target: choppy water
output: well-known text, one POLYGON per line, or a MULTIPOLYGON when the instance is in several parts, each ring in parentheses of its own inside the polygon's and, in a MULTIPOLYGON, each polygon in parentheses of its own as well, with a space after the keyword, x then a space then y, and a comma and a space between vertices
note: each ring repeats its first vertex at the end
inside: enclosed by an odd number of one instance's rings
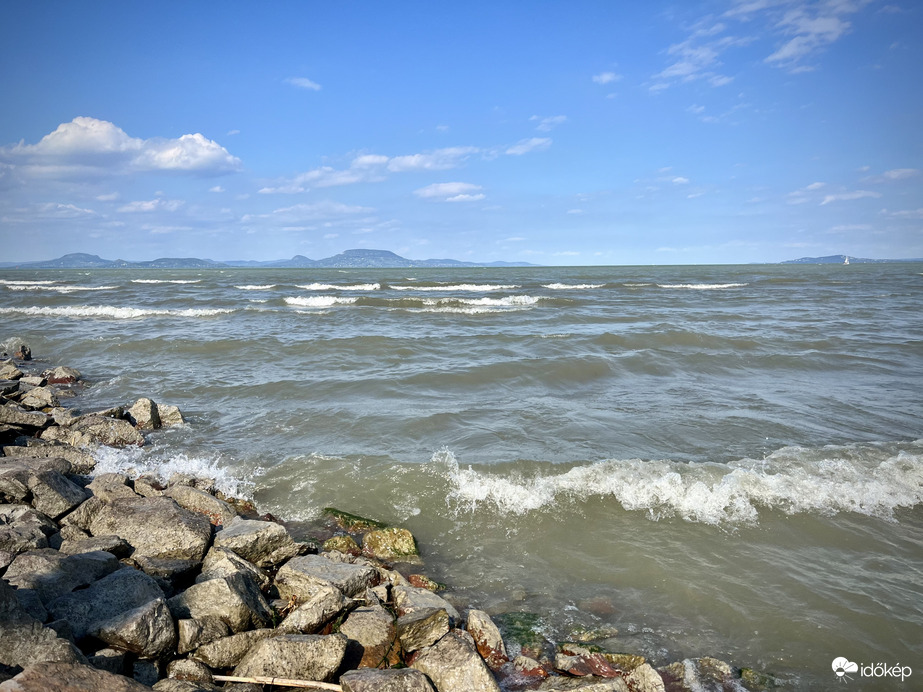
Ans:
POLYGON ((923 265, 876 265, 548 268, 517 269, 106 271, 0 272, 0 340, 23 338, 37 356, 78 367, 92 383, 80 403, 87 410, 146 396, 182 407, 191 425, 154 436, 151 448, 107 455, 106 468, 191 468, 217 475, 228 488, 250 493, 262 508, 292 518, 310 518, 327 504, 408 526, 420 539, 430 571, 483 608, 548 612, 548 629, 561 640, 572 626, 614 626, 621 633, 609 644, 646 653, 656 661, 708 654, 776 673, 794 686, 828 686, 833 658, 908 665, 923 680, 923 265))

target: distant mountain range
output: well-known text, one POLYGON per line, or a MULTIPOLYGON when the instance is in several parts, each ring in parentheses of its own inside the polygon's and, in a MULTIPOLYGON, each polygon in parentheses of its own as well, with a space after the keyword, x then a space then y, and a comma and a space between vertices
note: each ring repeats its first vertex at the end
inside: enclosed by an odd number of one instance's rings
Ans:
POLYGON ((1 268, 42 269, 132 268, 189 269, 222 268, 410 268, 433 267, 513 267, 536 266, 526 262, 492 262, 482 263, 445 259, 410 260, 389 251, 362 249, 353 249, 325 259, 313 260, 299 254, 288 260, 264 261, 237 261, 219 262, 207 259, 189 258, 162 258, 150 261, 105 260, 96 255, 81 253, 68 254, 53 260, 23 263, 0 263, 1 268))
POLYGON ((876 259, 862 258, 844 255, 830 255, 832 256, 814 257, 807 257, 791 260, 781 262, 781 264, 845 264, 848 258, 850 264, 871 263, 919 262, 923 262, 923 258, 909 259, 876 259))

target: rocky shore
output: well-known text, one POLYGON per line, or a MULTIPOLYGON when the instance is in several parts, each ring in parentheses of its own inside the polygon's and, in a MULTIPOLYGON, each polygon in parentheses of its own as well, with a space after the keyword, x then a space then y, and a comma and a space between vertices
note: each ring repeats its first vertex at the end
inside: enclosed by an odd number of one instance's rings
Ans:
POLYGON ((152 689, 169 692, 232 690, 244 692, 293 688, 371 692, 472 692, 580 690, 587 692, 687 692, 703 690, 766 690, 775 684, 771 677, 710 658, 687 659, 656 668, 639 655, 601 650, 590 631, 577 642, 550 642, 540 631, 537 616, 527 613, 490 614, 453 601, 445 587, 427 577, 412 533, 328 507, 314 537, 301 535, 245 500, 223 496, 211 480, 180 474, 167 478, 93 473, 97 448, 141 445, 160 428, 186 423, 179 409, 142 398, 129 406, 82 414, 75 406, 83 383, 79 371, 69 367, 43 368, 23 346, 0 366, 0 692, 103 690, 116 692, 152 689))

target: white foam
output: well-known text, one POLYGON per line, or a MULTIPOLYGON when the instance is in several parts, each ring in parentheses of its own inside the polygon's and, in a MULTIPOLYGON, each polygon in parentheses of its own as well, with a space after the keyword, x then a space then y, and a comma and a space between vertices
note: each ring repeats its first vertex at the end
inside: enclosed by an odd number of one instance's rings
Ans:
POLYGON ((553 283, 551 284, 544 285, 545 288, 555 290, 570 290, 593 289, 602 288, 606 284, 573 284, 553 283))
POLYGON ((149 279, 132 279, 131 283, 148 284, 193 284, 198 283, 202 280, 171 280, 149 279))
POLYGON ((440 292, 485 292, 503 290, 510 290, 522 287, 518 285, 469 284, 460 284, 450 285, 446 285, 432 286, 414 286, 392 285, 389 287, 395 290, 404 290, 440 292))
POLYGON ((309 297, 286 297, 284 300, 286 304, 300 307, 323 308, 338 305, 354 304, 358 299, 354 297, 324 296, 311 296, 309 297))
POLYGON ((657 284, 659 288, 676 289, 707 290, 715 290, 733 288, 744 287, 750 284, 745 283, 725 283, 721 284, 700 283, 696 284, 657 284))
POLYGON ((58 283, 55 281, 47 280, 37 281, 15 280, 0 280, 0 285, 6 285, 11 287, 18 286, 43 286, 58 283))
POLYGON ((379 283, 355 284, 350 285, 340 284, 318 283, 312 283, 305 285, 298 285, 297 287, 307 290, 320 291, 334 290, 355 291, 371 291, 380 290, 381 286, 379 283))
POLYGON ((234 312, 230 309, 194 309, 176 310, 122 307, 110 306, 74 306, 70 307, 40 307, 0 308, 0 314, 11 314, 15 313, 38 316, 79 318, 90 317, 96 317, 114 319, 133 319, 158 316, 191 318, 196 317, 207 317, 234 312))
POLYGON ((267 284, 265 285, 238 285, 234 287, 240 290, 271 290, 276 288, 277 284, 267 284))
POLYGON ((443 450, 433 456, 433 462, 442 467, 450 485, 447 501, 462 512, 485 508, 512 516, 557 507, 564 499, 584 501, 596 496, 614 498, 625 510, 646 512, 652 519, 677 516, 687 521, 714 525, 757 522, 760 508, 792 514, 816 513, 824 516, 848 511, 892 520, 895 509, 923 504, 923 441, 905 445, 903 449, 871 445, 809 449, 794 447, 781 449, 761 460, 745 459, 730 463, 684 463, 665 460, 644 461, 639 459, 610 460, 574 467, 560 474, 538 475, 530 478, 510 477, 460 467, 451 451, 443 450))
POLYGON ((68 293, 80 291, 88 291, 111 290, 118 288, 117 286, 89 286, 67 285, 63 286, 30 284, 31 285, 12 285, 7 287, 11 290, 23 291, 24 290, 39 290, 52 291, 62 293, 68 293))

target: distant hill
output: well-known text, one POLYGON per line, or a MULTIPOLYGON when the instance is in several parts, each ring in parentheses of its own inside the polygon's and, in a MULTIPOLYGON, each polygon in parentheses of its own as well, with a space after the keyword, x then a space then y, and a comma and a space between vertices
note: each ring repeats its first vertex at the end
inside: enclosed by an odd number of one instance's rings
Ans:
POLYGON ((364 249, 353 249, 325 259, 313 260, 298 254, 289 260, 261 261, 244 260, 223 262, 194 258, 162 258, 150 261, 105 260, 95 255, 72 253, 53 260, 24 263, 1 263, 0 267, 7 268, 36 269, 128 268, 194 269, 211 268, 402 268, 425 267, 510 267, 537 266, 523 262, 491 262, 487 263, 465 262, 449 259, 409 260, 389 251, 364 249))
POLYGON ((814 257, 805 257, 797 259, 784 261, 780 264, 844 264, 847 258, 850 264, 873 263, 917 262, 923 262, 923 259, 877 259, 861 258, 844 255, 830 255, 832 256, 814 257))

